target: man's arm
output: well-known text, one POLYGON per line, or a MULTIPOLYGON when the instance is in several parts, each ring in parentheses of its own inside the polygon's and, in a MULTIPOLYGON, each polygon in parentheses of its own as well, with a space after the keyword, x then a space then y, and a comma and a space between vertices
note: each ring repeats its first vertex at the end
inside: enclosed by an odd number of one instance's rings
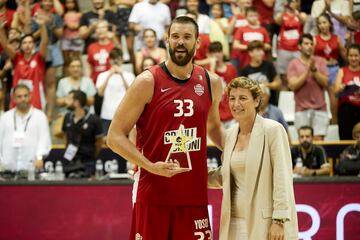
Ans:
POLYGON ((222 96, 222 85, 221 80, 217 75, 210 73, 209 72, 211 86, 212 98, 212 103, 211 107, 209 111, 207 125, 207 133, 210 138, 215 145, 220 149, 222 150, 224 146, 223 137, 223 132, 224 132, 221 124, 219 112, 219 104, 221 100, 222 96))
POLYGON ((10 45, 8 42, 4 27, 5 25, 5 23, 1 23, 0 21, 0 44, 3 48, 4 50, 11 60, 13 60, 15 58, 16 52, 10 45))
POLYGON ((290 89, 291 90, 295 92, 296 91, 300 88, 302 87, 302 86, 305 82, 308 76, 309 72, 310 71, 304 71, 303 73, 299 75, 295 75, 292 77, 288 78, 288 86, 290 89))
POLYGON ((127 137, 141 115, 146 105, 152 100, 154 88, 154 80, 152 75, 149 71, 145 71, 136 78, 134 82, 127 91, 122 101, 118 107, 110 126, 107 138, 107 144, 111 150, 117 153, 130 162, 139 166, 154 174, 169 177, 171 177, 179 173, 185 172, 189 170, 178 168, 176 164, 172 163, 167 163, 162 159, 155 163, 152 162, 143 155, 140 152, 132 142, 127 137), (122 116, 128 116, 125 118, 122 116))

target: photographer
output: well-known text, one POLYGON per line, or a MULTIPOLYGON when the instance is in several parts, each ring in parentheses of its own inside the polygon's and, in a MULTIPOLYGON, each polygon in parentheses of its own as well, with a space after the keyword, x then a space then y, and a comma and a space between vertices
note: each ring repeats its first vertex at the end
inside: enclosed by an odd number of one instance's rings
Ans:
POLYGON ((128 88, 135 78, 134 74, 123 70, 122 68, 123 58, 123 54, 121 48, 115 48, 110 51, 109 57, 111 66, 110 70, 104 72, 99 75, 96 82, 96 87, 98 95, 103 98, 103 100, 100 117, 102 122, 104 134, 107 135, 108 129, 117 107, 124 96, 128 88))

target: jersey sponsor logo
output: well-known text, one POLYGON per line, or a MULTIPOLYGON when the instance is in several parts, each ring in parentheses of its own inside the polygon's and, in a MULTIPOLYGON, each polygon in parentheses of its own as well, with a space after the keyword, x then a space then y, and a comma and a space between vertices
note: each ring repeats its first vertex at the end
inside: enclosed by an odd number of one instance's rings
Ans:
POLYGON ((30 63, 30 67, 32 68, 36 68, 37 66, 37 61, 36 60, 32 60, 30 63))
POLYGON ((194 87, 194 89, 195 93, 199 96, 202 96, 204 93, 204 86, 200 84, 196 84, 194 87))
MULTIPOLYGON (((185 144, 185 146, 189 152, 192 151, 199 151, 201 147, 201 138, 197 138, 197 128, 184 128, 183 131, 184 135, 188 138, 192 140, 187 144, 185 144)), ((172 139, 176 136, 178 136, 178 131, 180 130, 176 129, 178 130, 173 130, 165 132, 164 135, 164 144, 173 144, 174 140, 172 139)), ((174 149, 172 149, 172 152, 175 153, 184 152, 183 145, 179 144, 180 145, 176 145, 174 149)))
POLYGON ((171 89, 172 88, 163 88, 165 89, 162 88, 160 89, 162 93, 167 91, 171 89))
POLYGON ((262 33, 256 32, 245 32, 243 36, 243 39, 247 42, 249 42, 257 40, 263 42, 264 40, 264 35, 262 33))

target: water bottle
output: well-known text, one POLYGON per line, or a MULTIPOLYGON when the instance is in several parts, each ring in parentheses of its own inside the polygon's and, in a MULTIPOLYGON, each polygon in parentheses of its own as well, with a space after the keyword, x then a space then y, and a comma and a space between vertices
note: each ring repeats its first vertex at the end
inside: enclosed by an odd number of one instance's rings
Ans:
POLYGON ((296 160, 296 165, 294 166, 301 168, 303 167, 303 163, 301 158, 299 156, 296 160))
POLYGON ((64 175, 62 163, 61 161, 57 161, 56 163, 55 170, 55 179, 53 180, 60 180, 60 181, 64 180, 64 175))
POLYGON ((34 181, 35 179, 35 169, 34 162, 31 160, 28 165, 28 172, 27 179, 30 181, 34 181))
POLYGON ((113 159, 112 162, 112 171, 110 172, 114 173, 118 173, 118 163, 116 159, 113 159))
POLYGON ((95 173, 95 177, 98 181, 99 180, 102 178, 103 174, 103 164, 101 159, 98 159, 96 162, 96 167, 95 165, 96 170, 95 173))
POLYGON ((48 172, 48 176, 47 180, 55 180, 54 168, 52 160, 51 162, 50 160, 47 164, 47 168, 46 168, 48 172))

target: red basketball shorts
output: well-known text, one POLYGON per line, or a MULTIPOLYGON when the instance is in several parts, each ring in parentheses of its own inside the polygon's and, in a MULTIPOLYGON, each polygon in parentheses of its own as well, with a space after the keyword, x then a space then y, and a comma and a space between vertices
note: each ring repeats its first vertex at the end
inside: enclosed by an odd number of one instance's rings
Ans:
POLYGON ((212 236, 208 214, 207 206, 158 206, 135 203, 133 210, 132 226, 129 240, 211 240, 212 236))

